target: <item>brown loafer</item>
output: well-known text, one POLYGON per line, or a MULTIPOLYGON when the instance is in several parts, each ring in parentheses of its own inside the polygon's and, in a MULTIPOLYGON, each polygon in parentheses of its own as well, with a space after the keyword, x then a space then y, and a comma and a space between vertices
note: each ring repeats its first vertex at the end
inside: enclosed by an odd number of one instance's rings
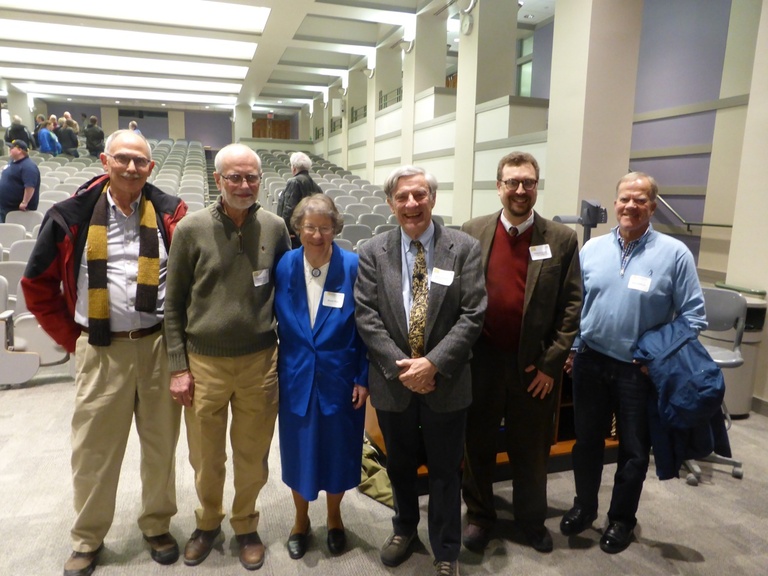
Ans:
POLYGON ((184 556, 184 563, 189 566, 195 566, 203 562, 209 555, 221 532, 220 526, 212 530, 206 530, 196 529, 192 534, 185 547, 184 556))
POLYGON ((151 558, 156 562, 162 565, 167 565, 175 563, 179 557, 179 549, 178 544, 174 537, 169 533, 165 533, 157 536, 151 536, 143 535, 144 539, 149 545, 151 558))
POLYGON ((98 556, 103 548, 103 542, 96 550, 88 552, 79 552, 73 551, 71 555, 64 564, 64 576, 90 576, 94 571, 98 556))
POLYGON ((265 548, 257 532, 253 532, 247 534, 237 535, 236 538, 240 546, 240 552, 239 557, 241 565, 248 570, 257 570, 264 564, 265 548))

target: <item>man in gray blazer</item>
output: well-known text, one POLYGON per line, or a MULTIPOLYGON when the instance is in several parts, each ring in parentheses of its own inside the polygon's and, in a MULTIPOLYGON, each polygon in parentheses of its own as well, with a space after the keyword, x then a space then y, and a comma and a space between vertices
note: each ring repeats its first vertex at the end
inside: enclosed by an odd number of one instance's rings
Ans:
POLYGON ((357 327, 370 352, 369 390, 387 450, 387 469, 393 488, 395 507, 392 533, 381 550, 381 561, 388 566, 397 566, 409 557, 419 521, 417 474, 423 444, 429 469, 429 535, 437 574, 457 575, 461 536, 460 483, 466 412, 471 400, 471 375, 469 365, 472 346, 480 332, 487 303, 478 242, 464 233, 440 226, 431 217, 436 198, 437 180, 422 169, 406 165, 392 172, 384 186, 387 199, 401 226, 367 241, 359 250, 359 268, 355 291, 357 327))
POLYGON ((461 228, 480 241, 488 295, 488 309, 481 336, 474 346, 472 364, 473 403, 468 413, 463 495, 467 508, 468 524, 463 533, 463 544, 470 550, 481 553, 487 545, 496 517, 493 498, 493 482, 500 423, 504 419, 504 438, 512 472, 514 517, 527 542, 539 552, 550 552, 553 547, 552 537, 544 525, 547 512, 547 466, 552 438, 552 425, 563 367, 578 329, 582 297, 577 236, 570 228, 543 218, 533 210, 537 197, 539 167, 535 158, 528 153, 514 152, 502 158, 497 169, 497 190, 503 207, 501 211, 467 221, 461 228))

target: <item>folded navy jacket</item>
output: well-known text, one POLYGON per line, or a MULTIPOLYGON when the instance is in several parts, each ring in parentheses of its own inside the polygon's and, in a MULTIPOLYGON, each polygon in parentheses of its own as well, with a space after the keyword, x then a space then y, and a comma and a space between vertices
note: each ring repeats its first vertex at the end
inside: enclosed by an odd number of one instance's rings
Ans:
POLYGON ((676 478, 684 460, 702 458, 714 452, 726 456, 731 456, 721 407, 725 389, 725 384, 722 372, 698 339, 698 331, 690 326, 686 317, 680 316, 672 322, 651 330, 641 336, 634 354, 634 359, 647 367, 649 376, 654 385, 656 394, 652 394, 648 409, 651 439, 658 478, 663 479, 676 478))

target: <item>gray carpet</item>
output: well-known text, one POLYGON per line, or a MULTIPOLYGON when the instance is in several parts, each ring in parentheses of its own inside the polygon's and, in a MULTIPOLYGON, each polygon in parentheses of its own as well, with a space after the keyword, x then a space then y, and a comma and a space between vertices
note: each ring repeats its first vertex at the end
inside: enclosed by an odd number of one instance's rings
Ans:
MULTIPOLYGON (((513 494, 509 481, 496 484, 501 519, 494 539, 483 557, 463 550, 460 557, 463 575, 483 574, 588 576, 614 574, 647 575, 752 575, 768 573, 768 418, 753 413, 749 419, 736 421, 729 435, 735 455, 744 461, 744 479, 732 478, 729 468, 704 464, 704 479, 698 487, 687 486, 684 479, 660 482, 651 468, 640 507, 637 540, 622 554, 609 556, 597 547, 604 516, 582 535, 568 539, 558 532, 559 517, 569 508, 573 495, 573 480, 570 471, 549 476, 550 515, 547 524, 554 536, 555 551, 544 556, 521 544, 521 536, 512 528, 509 502, 513 494)), ((31 576, 58 575, 69 552, 69 530, 72 516, 69 458, 69 430, 74 386, 62 367, 46 369, 25 387, 0 390, 0 537, 3 544, 0 554, 0 576, 31 576)), ((426 531, 426 498, 422 499, 421 543, 411 559, 400 567, 389 570, 380 564, 377 551, 391 530, 391 510, 353 490, 346 495, 342 507, 351 547, 342 557, 330 557, 325 545, 324 497, 310 507, 313 530, 309 553, 300 561, 291 560, 284 545, 294 518, 290 491, 281 483, 277 436, 270 457, 271 477, 260 498, 260 534, 267 547, 266 565, 256 573, 262 576, 304 574, 344 576, 395 574, 406 576, 431 574, 432 568, 426 531)), ((118 509, 96 572, 97 576, 136 575, 246 574, 238 560, 231 529, 225 522, 226 541, 201 565, 191 569, 180 562, 166 568, 152 562, 136 525, 139 504, 138 443, 133 433, 127 450, 118 497, 118 509)), ((179 511, 171 529, 182 545, 194 527, 193 512, 196 502, 183 429, 177 456, 177 487, 179 511)), ((615 467, 605 467, 604 486, 609 485, 615 467)), ((601 491, 602 514, 607 507, 609 487, 601 491)), ((230 472, 224 501, 232 501, 230 472)))

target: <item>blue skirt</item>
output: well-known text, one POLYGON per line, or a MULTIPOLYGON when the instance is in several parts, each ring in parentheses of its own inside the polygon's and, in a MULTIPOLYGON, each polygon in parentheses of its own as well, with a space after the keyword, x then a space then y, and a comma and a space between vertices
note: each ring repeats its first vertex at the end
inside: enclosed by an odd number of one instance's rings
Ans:
POLYGON ((278 421, 283 482, 309 502, 315 500, 322 489, 331 494, 337 494, 358 486, 361 480, 361 465, 365 410, 365 405, 356 411, 352 406, 350 385, 350 402, 335 414, 325 415, 321 412, 316 386, 312 391, 306 415, 302 417, 283 407, 288 403, 281 402, 278 421))

